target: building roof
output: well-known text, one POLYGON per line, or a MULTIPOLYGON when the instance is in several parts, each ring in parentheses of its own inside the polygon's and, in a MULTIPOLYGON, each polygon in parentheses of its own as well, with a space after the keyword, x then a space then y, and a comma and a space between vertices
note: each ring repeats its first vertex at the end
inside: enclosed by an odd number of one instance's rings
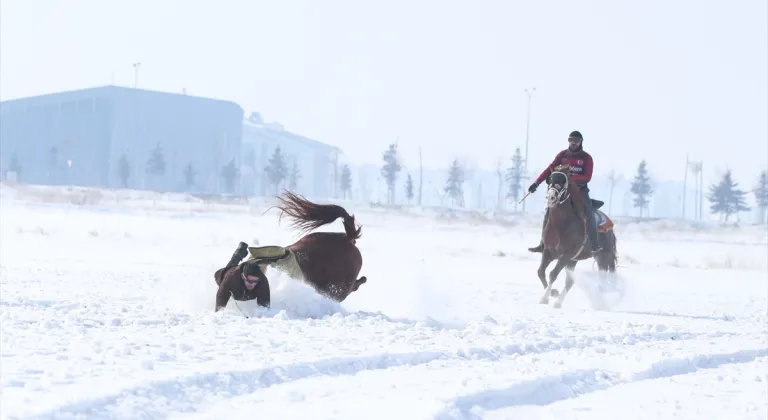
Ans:
POLYGON ((286 139, 297 142, 316 149, 322 149, 339 153, 344 152, 338 147, 315 140, 281 129, 274 127, 269 124, 258 123, 246 118, 243 123, 243 144, 250 142, 245 133, 252 133, 273 140, 278 143, 286 139))
POLYGON ((228 104, 236 106, 242 109, 239 104, 231 101, 190 95, 183 93, 157 91, 112 85, 94 87, 65 91, 12 99, 7 100, 0 102, 0 104, 7 105, 19 104, 27 101, 34 100, 36 101, 49 99, 53 100, 62 97, 71 97, 84 96, 101 93, 106 94, 122 94, 152 96, 156 95, 182 97, 185 99, 196 101, 219 102, 223 104, 228 104))

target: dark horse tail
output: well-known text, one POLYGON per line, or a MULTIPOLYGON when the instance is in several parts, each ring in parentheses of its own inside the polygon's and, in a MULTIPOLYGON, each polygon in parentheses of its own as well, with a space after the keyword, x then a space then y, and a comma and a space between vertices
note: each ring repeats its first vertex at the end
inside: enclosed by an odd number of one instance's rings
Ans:
POLYGON ((351 240, 355 240, 361 238, 361 227, 357 227, 354 216, 350 215, 344 208, 338 205, 328 204, 320 204, 314 203, 296 194, 286 191, 282 196, 278 198, 281 203, 277 208, 294 219, 291 225, 302 231, 307 232, 333 222, 339 218, 343 218, 343 223, 347 237, 351 240))

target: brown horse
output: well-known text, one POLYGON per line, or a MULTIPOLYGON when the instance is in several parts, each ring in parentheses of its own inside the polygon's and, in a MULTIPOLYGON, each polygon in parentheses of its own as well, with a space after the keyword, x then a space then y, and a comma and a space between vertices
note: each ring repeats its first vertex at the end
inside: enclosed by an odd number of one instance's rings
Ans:
POLYGON ((237 300, 248 300, 257 299, 257 303, 262 306, 269 306, 270 301, 268 280, 264 274, 266 267, 272 267, 284 272, 294 279, 304 282, 312 287, 320 294, 340 303, 367 281, 365 276, 357 278, 362 266, 362 256, 355 244, 361 236, 361 228, 356 226, 355 219, 341 206, 329 204, 317 204, 291 192, 286 192, 279 199, 281 205, 276 207, 282 211, 280 219, 286 214, 293 219, 292 225, 304 233, 330 223, 339 218, 343 219, 344 233, 318 232, 309 233, 287 247, 276 246, 250 247, 241 242, 239 247, 226 267, 218 270, 214 276, 218 286, 216 311, 227 304, 230 294, 237 300), (239 263, 245 256, 250 256, 244 263, 239 263))
POLYGON ((597 217, 598 233, 603 249, 594 256, 600 271, 615 272, 617 262, 616 239, 613 229, 613 223, 604 213, 596 211, 604 204, 600 201, 592 200, 595 215, 585 215, 583 200, 579 185, 571 182, 570 166, 566 164, 557 166, 552 170, 546 198, 549 211, 543 236, 544 248, 537 274, 546 291, 539 302, 547 305, 550 295, 557 298, 555 307, 560 308, 565 297, 574 284, 573 271, 578 261, 592 257, 587 230, 587 217, 597 217), (562 269, 566 267, 566 283, 563 292, 559 294, 551 287, 562 269), (545 277, 545 270, 552 261, 558 261, 550 273, 548 283, 545 277))

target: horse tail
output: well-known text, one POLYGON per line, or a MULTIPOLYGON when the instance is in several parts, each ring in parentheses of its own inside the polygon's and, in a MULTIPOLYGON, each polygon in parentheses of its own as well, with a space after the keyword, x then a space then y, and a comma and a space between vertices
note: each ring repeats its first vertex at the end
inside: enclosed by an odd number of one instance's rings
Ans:
POLYGON ((304 233, 311 231, 324 225, 331 223, 342 217, 346 235, 350 240, 355 240, 361 238, 361 227, 356 226, 355 220, 354 216, 350 215, 342 206, 331 204, 320 204, 314 203, 299 195, 286 191, 282 196, 277 198, 282 204, 276 207, 282 211, 281 218, 286 214, 293 219, 292 226, 304 233))

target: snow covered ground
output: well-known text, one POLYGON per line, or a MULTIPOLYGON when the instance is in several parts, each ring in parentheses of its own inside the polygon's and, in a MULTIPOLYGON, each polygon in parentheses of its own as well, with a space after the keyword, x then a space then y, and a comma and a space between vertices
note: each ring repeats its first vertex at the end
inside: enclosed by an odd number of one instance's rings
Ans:
MULTIPOLYGON (((72 206, 54 187, 42 195, 19 194, 4 186, 0 206, 0 379, 2 386, 0 413, 2 419, 438 419, 768 419, 768 235, 764 227, 691 227, 668 221, 645 224, 617 222, 620 279, 627 292, 617 305, 600 311, 593 307, 594 275, 591 261, 577 266, 577 284, 560 310, 537 304, 543 290, 535 274, 539 256, 525 250, 537 242, 540 225, 538 214, 508 226, 439 218, 425 212, 408 214, 352 207, 364 231, 359 241, 368 282, 341 305, 319 298, 308 288, 272 271, 273 307, 267 311, 242 302, 214 315, 214 270, 224 265, 241 239, 253 245, 288 244, 298 236, 262 205, 216 205, 192 199, 133 193, 127 198, 104 192, 72 206)), ((323 230, 341 230, 340 221, 323 230)), ((555 288, 563 288, 564 273, 555 288)))

